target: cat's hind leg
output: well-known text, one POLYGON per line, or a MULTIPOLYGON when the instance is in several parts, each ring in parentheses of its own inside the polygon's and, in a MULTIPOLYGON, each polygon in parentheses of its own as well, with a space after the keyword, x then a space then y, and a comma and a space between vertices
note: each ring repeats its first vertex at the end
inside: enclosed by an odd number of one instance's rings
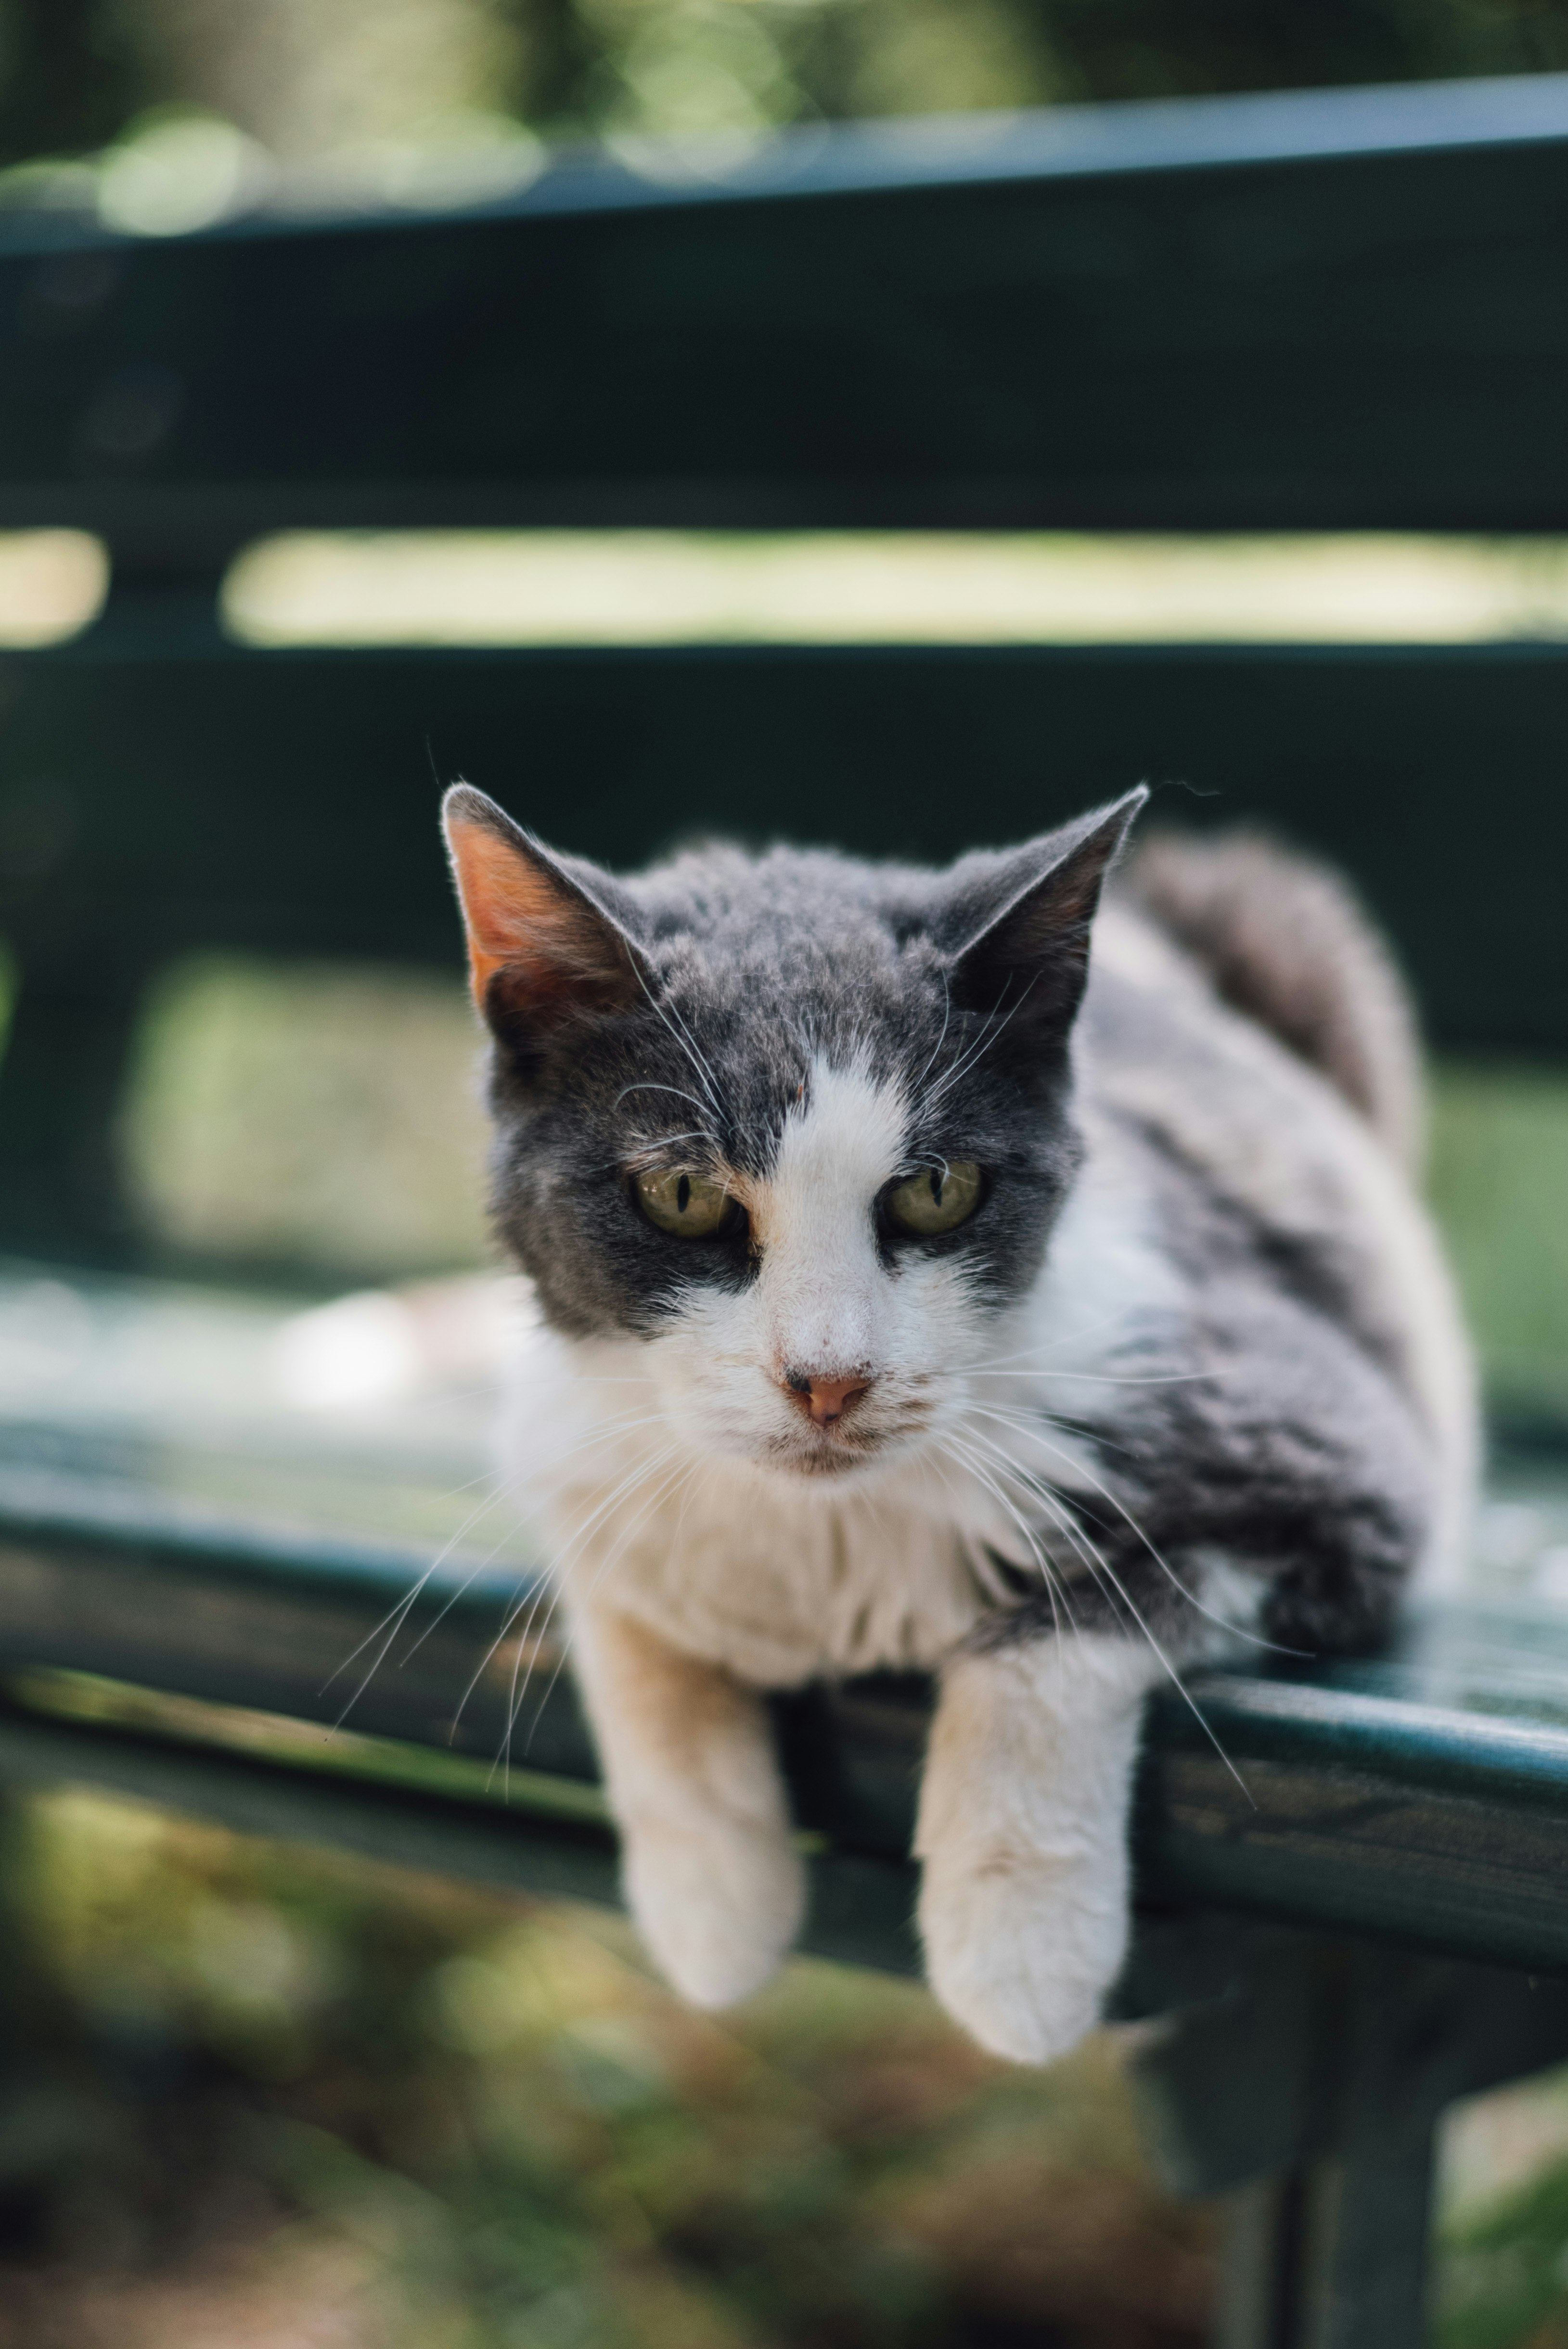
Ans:
POLYGON ((805 1883, 763 1699, 717 1667, 680 1651, 632 1619, 596 1606, 579 1613, 573 1627, 576 1675, 589 1713, 623 1846, 623 1875, 628 1901, 649 1952, 677 1992, 699 2007, 722 2008, 745 1997, 770 1977, 798 1931, 805 1903, 805 1883))
POLYGON ((924 1772, 916 1846, 923 1868, 919 1919, 929 1982, 940 2002, 990 2051, 1022 2063, 1044 2064, 1069 2050, 1094 2027, 1126 1951, 1129 1892, 1127 1816, 1144 1697, 1162 1669, 1145 1643, 1113 1634, 1067 1632, 957 1656, 946 1666, 924 1772))

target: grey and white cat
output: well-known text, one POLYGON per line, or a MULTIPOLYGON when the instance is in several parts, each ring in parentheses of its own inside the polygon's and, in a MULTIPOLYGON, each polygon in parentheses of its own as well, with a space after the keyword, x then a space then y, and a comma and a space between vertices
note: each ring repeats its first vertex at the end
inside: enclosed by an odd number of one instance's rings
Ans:
POLYGON ((929 1669, 941 1683, 919 1802, 920 1929, 936 1995, 991 2050, 1043 2063, 1090 2030, 1124 1954, 1127 1904, 1127 1813, 1144 1695, 1232 1623, 1300 1650, 1360 1646, 1377 1635, 1410 1573, 1442 1574, 1461 1540, 1474 1452, 1471 1378, 1447 1278, 1409 1177, 1419 1118, 1418 1070, 1404 998, 1378 945, 1332 878, 1255 841, 1156 843, 1096 913, 1141 792, 1025 844, 931 872, 801 852, 703 849, 628 879, 543 848, 478 791, 456 786, 444 809, 478 1002, 493 1036, 493 1211, 501 1240, 535 1283, 545 1322, 509 1403, 513 1465, 545 1510, 574 1659, 623 1837, 628 1896, 650 1951, 689 2000, 721 2007, 760 1985, 798 1930, 804 1886, 761 1692, 880 1667, 929 1669))

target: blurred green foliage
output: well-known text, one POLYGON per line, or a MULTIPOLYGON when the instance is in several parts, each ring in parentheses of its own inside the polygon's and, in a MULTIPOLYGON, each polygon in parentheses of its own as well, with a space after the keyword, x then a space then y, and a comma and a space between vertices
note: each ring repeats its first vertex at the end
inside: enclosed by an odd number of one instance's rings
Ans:
POLYGON ((1568 1075, 1550 1067, 1449 1066, 1439 1071, 1432 1092, 1431 1193, 1478 1344, 1490 1401, 1500 1420, 1521 1433, 1563 1431, 1568 1422, 1568 1075))
MULTIPOLYGON (((57 2340, 97 2340, 79 2312, 119 2278, 119 2344, 138 2342, 132 2278, 205 2280, 233 2296, 228 2340, 246 2293, 282 2312, 337 2296, 347 2312, 341 2340, 391 2349, 871 2349, 1050 2339, 1066 2349, 1172 2349, 1199 2338, 1211 2290, 1209 2218, 1164 2201, 1145 2174, 1114 2051, 1106 2041, 1042 2076, 983 2058, 912 1985, 803 1961, 740 2014, 714 2020, 682 2010, 649 1978, 621 1921, 592 1912, 537 1909, 476 1891, 223 1833, 109 1798, 71 1792, 34 1801, 9 1815, 9 2016, 0 2160, 0 2310, 47 2306, 57 2340)), ((316 2340, 278 2316, 258 2341, 316 2340)), ((166 2299, 158 2349, 186 2338, 166 2299)))
POLYGON ((1498 2196, 1450 2229, 1444 2248, 1434 2329, 1438 2349, 1513 2349, 1516 2344, 1529 2344, 1529 2349, 1563 2349, 1568 2343, 1568 2158, 1559 2158, 1509 2192, 1498 2196))
POLYGON ((1567 0, 5 0, 0 11, 0 162, 101 147, 149 109, 175 102, 211 109, 281 149, 296 144, 306 124, 317 147, 411 127, 444 108, 490 109, 549 130, 743 129, 802 119, 1542 70, 1568 66, 1567 0))
POLYGON ((149 1225, 192 1255, 379 1279, 483 1260, 485 1130, 480 1098, 480 1041, 462 983, 415 971, 271 964, 237 957, 207 957, 175 965, 154 988, 128 1101, 123 1142, 131 1189, 149 1225))
MULTIPOLYGON (((1115 2043, 1104 2037, 1045 2075, 1015 2072, 979 2054, 913 1985, 803 1961, 740 2013, 713 2019, 681 2010, 651 1978, 623 1920, 596 1911, 549 1908, 195 1824, 99 1794, 62 1792, 0 1808, 8 1997, 0 2024, 0 2341, 9 2349, 1197 2349, 1213 2293, 1213 2214, 1162 2198, 1145 2168, 1115 2043)), ((1480 2127, 1438 2241, 1436 2349, 1563 2349, 1568 2343, 1568 2084, 1561 2078, 1472 2104, 1459 2127, 1480 2127), (1509 2184, 1485 2182, 1500 2147, 1509 2184)))

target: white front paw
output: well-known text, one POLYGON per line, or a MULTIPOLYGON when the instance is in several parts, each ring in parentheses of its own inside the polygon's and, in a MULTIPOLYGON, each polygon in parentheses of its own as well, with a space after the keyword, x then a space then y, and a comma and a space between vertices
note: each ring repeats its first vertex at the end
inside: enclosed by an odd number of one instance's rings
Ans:
POLYGON ((1098 2024, 1105 1994, 1120 1967, 1126 1942, 1125 1891, 1119 1868, 1105 1871, 1110 1881, 1094 1882, 1082 1863, 1003 1854, 958 1868, 927 1868, 919 1913, 929 1985, 942 2006, 988 2051, 1018 2063, 1043 2065, 1069 2052, 1098 2024))
POLYGON ((772 1835, 760 1826, 716 1819, 700 1829, 646 1821, 625 1829, 624 1872, 628 1900, 649 1951, 675 1990, 691 2005, 721 2009, 742 2000, 763 1985, 776 1969, 799 1930, 805 1906, 805 1875, 800 1857, 786 1834, 772 1835))

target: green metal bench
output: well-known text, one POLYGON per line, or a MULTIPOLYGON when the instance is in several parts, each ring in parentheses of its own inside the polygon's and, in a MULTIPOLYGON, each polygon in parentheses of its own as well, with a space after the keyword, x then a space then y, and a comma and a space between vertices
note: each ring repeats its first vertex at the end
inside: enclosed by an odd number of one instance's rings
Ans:
MULTIPOLYGON (((115 1175, 113 1124, 145 988, 173 957, 208 947, 456 966, 457 938, 434 843, 432 773, 465 771, 572 848, 631 863, 678 827, 740 826, 752 805, 856 848, 936 854, 1028 831, 1146 774, 1195 786, 1188 814, 1262 815, 1351 867, 1412 968, 1438 1043, 1557 1050, 1568 1040, 1568 963, 1559 936, 1568 647, 762 648, 399 653, 243 650, 220 631, 216 589, 236 548, 278 527, 584 526, 1562 531, 1568 517, 1568 82, 1530 82, 1199 103, 790 136, 719 179, 646 181, 610 162, 563 160, 524 196, 480 212, 321 222, 259 216, 183 239, 136 244, 52 214, 0 222, 0 526, 79 523, 109 542, 115 575, 104 616, 78 641, 0 667, 0 920, 20 977, 0 1092, 0 1245, 82 1283, 148 1267, 115 1175)), ((1138 1816, 1140 1928, 1120 2011, 1160 2019, 1136 2058, 1158 2150, 1180 2188, 1236 2194, 1220 2336, 1230 2349, 1398 2349, 1419 2341, 1433 2128, 1447 2101, 1568 2054, 1568 1621, 1480 1600, 1421 1618, 1375 1663, 1208 1675, 1194 1691, 1233 1772, 1180 1702, 1154 1704, 1138 1816)), ((104 1783, 224 1819, 545 1892, 614 1899, 614 1851, 568 1679, 551 1681, 504 1803, 483 1773, 505 1730, 506 1692, 481 1679, 443 1761, 455 1707, 514 1581, 449 1558, 402 1627, 417 1655, 369 1681, 344 1740, 246 1746, 236 1709, 329 1723, 345 1700, 337 1668, 393 1615, 429 1555, 364 1531, 276 1531, 293 1489, 280 1456, 265 1506, 194 1506, 159 1454, 19 1403, 0 1424, 0 1775, 104 1783)), ((910 1970, 909 1828, 924 1692, 875 1682, 782 1702, 778 1725, 815 1873, 808 1948, 910 1970)), ((333 1515, 384 1526, 387 1495, 373 1464, 343 1463, 333 1515)))

